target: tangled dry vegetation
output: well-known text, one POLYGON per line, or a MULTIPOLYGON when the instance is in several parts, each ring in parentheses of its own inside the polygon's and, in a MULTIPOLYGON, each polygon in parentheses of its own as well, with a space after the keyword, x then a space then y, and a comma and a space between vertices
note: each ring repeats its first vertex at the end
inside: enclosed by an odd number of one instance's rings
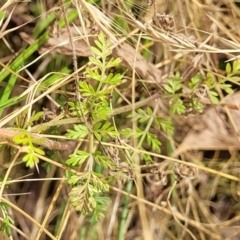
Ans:
POLYGON ((3 147, 0 160, 2 179, 0 193, 2 232, 0 239, 53 239, 84 239, 113 240, 117 239, 172 240, 210 240, 240 240, 239 184, 240 180, 239 148, 240 110, 239 79, 240 75, 239 50, 240 3, 232 0, 169 0, 87 1, 83 0, 59 2, 53 0, 25 1, 8 0, 1 2, 1 13, 0 94, 0 138, 3 147), (111 88, 109 99, 113 110, 108 117, 117 130, 127 129, 127 133, 119 135, 116 139, 95 141, 92 151, 104 151, 116 166, 111 172, 105 171, 98 165, 94 170, 105 175, 111 190, 103 194, 110 199, 105 203, 108 210, 102 211, 104 218, 100 218, 93 224, 89 224, 90 217, 74 209, 69 200, 72 188, 66 182, 69 174, 89 172, 90 161, 75 168, 64 164, 71 154, 88 149, 90 138, 86 137, 80 140, 70 140, 65 134, 78 120, 72 116, 65 103, 77 94, 70 88, 76 81, 92 83, 86 76, 86 67, 90 67, 89 58, 92 54, 91 47, 101 31, 111 43, 111 57, 122 59, 120 65, 112 67, 109 72, 124 74, 122 81, 111 88), (20 130, 5 129, 14 126, 28 129, 32 138, 39 147, 36 155, 40 160, 39 164, 27 162, 31 168, 22 163, 24 146, 13 140, 20 130), (42 112, 41 118, 31 118, 37 112, 42 112), (114 176, 119 173, 125 176, 117 180, 114 176), (6 222, 6 216, 10 216, 13 222, 6 222), (65 18, 68 14, 68 25, 65 18), (139 133, 139 138, 133 133, 139 133))

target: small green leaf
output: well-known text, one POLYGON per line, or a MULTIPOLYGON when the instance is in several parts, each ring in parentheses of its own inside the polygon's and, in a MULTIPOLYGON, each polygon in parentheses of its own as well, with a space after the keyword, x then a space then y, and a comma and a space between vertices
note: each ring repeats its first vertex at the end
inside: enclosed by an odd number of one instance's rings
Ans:
POLYGON ((162 131, 163 131, 168 134, 171 135, 173 134, 174 129, 172 121, 166 120, 160 117, 156 117, 154 122, 158 127, 162 129, 162 131))
MULTIPOLYGON (((97 40, 94 41, 97 46, 99 49, 103 49, 103 44, 97 40)), ((102 53, 99 55, 102 56, 102 53)))
POLYGON ((0 11, 0 20, 4 19, 5 17, 5 13, 2 11, 0 11))
POLYGON ((213 85, 213 77, 212 79, 211 73, 207 73, 206 80, 205 78, 204 84, 206 84, 208 88, 211 88, 213 85))
POLYGON ((70 157, 66 162, 67 165, 74 166, 82 164, 91 154, 80 150, 79 151, 78 149, 77 154, 73 154, 68 157, 70 157))
POLYGON ((38 154, 41 155, 45 155, 45 153, 42 149, 34 147, 32 147, 33 151, 38 154))
POLYGON ((189 83, 188 82, 188 87, 193 90, 197 88, 201 81, 201 75, 202 74, 198 73, 192 78, 191 79, 189 83))
POLYGON ((146 136, 147 137, 147 141, 148 145, 149 145, 153 148, 151 149, 158 152, 160 152, 160 150, 161 142, 155 138, 157 137, 152 133, 148 132, 146 136))
POLYGON ((153 112, 151 108, 149 106, 147 109, 147 113, 150 117, 153 113, 153 112))
POLYGON ((107 120, 108 117, 112 112, 111 108, 108 106, 108 102, 106 101, 101 101, 103 102, 95 103, 94 104, 94 110, 91 111, 92 117, 95 120, 100 120, 98 119, 107 120))
POLYGON ((231 70, 231 65, 232 64, 228 63, 226 65, 226 73, 229 74, 231 73, 232 69, 231 70))
POLYGON ((7 215, 4 219, 0 228, 0 232, 1 230, 3 234, 4 235, 8 237, 12 236, 11 235, 11 225, 15 223, 14 222, 11 217, 7 214, 7 215))
POLYGON ((94 132, 98 137, 98 140, 100 136, 102 137, 106 137, 111 136, 109 137, 115 138, 119 135, 118 132, 115 131, 115 127, 110 124, 112 123, 106 122, 108 123, 101 124, 97 124, 95 125, 93 130, 94 132))
POLYGON ((213 104, 218 104, 219 103, 218 94, 218 93, 212 90, 209 90, 209 95, 211 100, 213 104))
POLYGON ((144 131, 143 131, 139 128, 137 128, 136 132, 133 132, 131 128, 125 128, 127 129, 123 129, 119 132, 122 134, 127 138, 136 137, 136 138, 140 138, 144 133, 144 131))
POLYGON ((95 57, 89 57, 89 61, 96 66, 100 66, 98 67, 103 68, 103 63, 98 59, 93 58, 95 57))
POLYGON ((31 137, 29 132, 25 131, 24 131, 20 133, 13 138, 13 142, 17 144, 21 144, 28 145, 29 142, 31 142, 31 137))
POLYGON ((181 75, 179 71, 177 72, 176 73, 174 77, 176 79, 180 81, 181 81, 181 75))
MULTIPOLYGON (((92 52, 96 54, 98 56, 102 56, 102 52, 100 52, 97 48, 93 47, 90 48, 92 52)), ((91 61, 92 60, 90 58, 91 58, 93 57, 90 57, 89 60, 91 61)), ((99 59, 98 61, 100 62, 99 59)), ((97 60, 96 58, 95 60, 97 60)), ((100 49, 101 49, 101 48, 100 47, 100 49)))
POLYGON ((26 154, 23 158, 23 162, 26 162, 26 167, 33 168, 39 161, 38 157, 33 153, 35 152, 30 152, 26 154))
POLYGON ((234 92, 234 90, 230 87, 226 87, 224 90, 229 94, 235 93, 234 92))
POLYGON ((103 82, 108 84, 115 85, 116 85, 121 82, 121 81, 123 77, 121 74, 115 74, 114 76, 111 72, 103 82))
POLYGON ((164 89, 168 92, 173 94, 174 92, 172 88, 168 85, 164 85, 164 89))
POLYGON ((71 175, 73 176, 68 177, 68 184, 73 185, 77 184, 78 180, 79 182, 79 177, 75 175, 71 175))
POLYGON ((108 49, 104 49, 106 50, 103 50, 103 58, 106 59, 107 57, 108 56, 112 54, 112 50, 108 49))
MULTIPOLYGON (((152 157, 148 154, 142 154, 143 160, 144 160, 146 164, 151 164, 152 162, 152 157)), ((143 148, 143 150, 144 150, 144 149, 143 148)))
POLYGON ((96 93, 93 87, 94 86, 92 86, 85 82, 81 82, 79 83, 80 91, 82 94, 82 96, 86 97, 90 96, 94 96, 96 93))
POLYGON ((32 126, 34 122, 38 121, 43 115, 43 112, 39 112, 35 114, 34 112, 33 114, 24 126, 24 128, 27 128, 27 126, 32 126))
POLYGON ((115 58, 111 58, 108 63, 107 63, 105 67, 106 69, 109 68, 117 66, 121 63, 121 59, 119 58, 113 59, 115 58))
POLYGON ((66 136, 69 137, 73 138, 74 139, 78 139, 85 138, 87 136, 88 132, 88 131, 87 127, 81 124, 77 124, 79 125, 74 125, 74 130, 72 130, 68 129, 67 132, 66 136))
POLYGON ((235 60, 233 63, 233 68, 232 72, 237 73, 239 73, 240 67, 240 60, 238 59, 239 60, 235 60))
POLYGON ((100 34, 98 36, 99 43, 100 41, 103 45, 104 44, 106 40, 105 41, 105 36, 102 31, 101 33, 100 31, 100 34))
POLYGON ((93 156, 95 161, 96 161, 97 164, 101 164, 103 168, 112 168, 114 165, 113 161, 107 156, 106 155, 102 155, 101 152, 97 151, 98 152, 95 152, 93 156))
POLYGON ((89 68, 86 68, 87 75, 85 76, 88 78, 93 79, 99 81, 101 81, 101 76, 98 72, 97 70, 93 70, 89 68))
POLYGON ((172 102, 171 106, 170 107, 170 111, 172 114, 176 113, 181 114, 185 113, 185 106, 183 105, 183 101, 179 98, 175 98, 177 99, 173 99, 172 102))

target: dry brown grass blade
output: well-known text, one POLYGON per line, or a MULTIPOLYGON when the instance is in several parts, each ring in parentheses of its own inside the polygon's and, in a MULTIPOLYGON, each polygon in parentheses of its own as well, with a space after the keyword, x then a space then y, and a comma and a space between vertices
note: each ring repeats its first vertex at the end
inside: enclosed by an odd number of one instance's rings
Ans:
MULTIPOLYGON (((160 117, 173 118, 168 113, 169 102, 159 92, 159 87, 155 83, 166 83, 166 78, 179 71, 183 77, 183 83, 185 87, 198 70, 202 75, 201 81, 205 80, 207 73, 211 74, 216 82, 220 79, 226 79, 225 72, 219 68, 220 57, 224 56, 230 61, 238 58, 240 46, 239 31, 238 26, 240 11, 233 1, 221 0, 145 1, 100 1, 98 6, 83 0, 77 1, 71 1, 78 12, 79 18, 71 28, 77 56, 90 57, 91 53, 89 46, 93 45, 99 31, 104 32, 108 39, 113 42, 112 56, 121 58, 123 66, 127 68, 126 78, 116 89, 118 98, 113 104, 114 114, 108 117, 115 117, 124 122, 124 126, 130 127, 132 132, 137 132, 137 128, 144 126, 144 133, 153 132, 162 143, 162 154, 157 154, 149 148, 145 151, 141 149, 146 146, 139 144, 135 138, 127 144, 111 145, 122 149, 135 157, 137 170, 132 169, 137 176, 134 189, 138 194, 130 194, 113 187, 109 197, 119 199, 120 203, 115 216, 110 218, 114 203, 109 200, 108 211, 105 219, 98 222, 94 231, 84 220, 83 216, 72 211, 68 201, 56 235, 52 235, 52 225, 47 222, 51 217, 50 211, 57 211, 62 200, 67 198, 67 189, 63 188, 61 196, 56 190, 56 202, 51 207, 49 199, 53 199, 43 192, 39 198, 39 205, 43 200, 49 210, 43 222, 38 210, 32 211, 33 219, 12 204, 12 208, 21 213, 22 218, 30 219, 27 230, 35 228, 30 226, 34 224, 39 231, 38 238, 46 236, 51 239, 67 239, 74 240, 78 238, 82 229, 90 229, 91 233, 95 231, 98 239, 105 240, 107 227, 111 218, 112 239, 117 239, 123 197, 115 198, 115 192, 121 196, 130 196, 132 200, 128 207, 129 211, 125 240, 133 233, 132 239, 158 239, 188 240, 193 239, 225 239, 238 238, 239 207, 239 156, 237 152, 229 151, 231 156, 222 158, 218 150, 239 150, 239 107, 240 103, 238 93, 228 98, 223 97, 228 94, 222 90, 218 91, 223 101, 217 106, 201 101, 209 109, 201 115, 193 115, 194 122, 188 134, 178 142, 178 129, 173 137, 169 137, 167 141, 162 135, 162 131, 150 124, 152 119, 145 125, 134 120, 129 121, 124 118, 126 111, 135 112, 136 108, 150 106, 153 111, 151 118, 160 117), (191 184, 186 180, 175 181, 173 171, 178 166, 182 166, 177 170, 192 169, 199 169, 199 176, 191 180, 191 184), (143 169, 142 154, 151 156, 161 171, 156 174, 147 172, 149 166, 143 169), (156 24, 156 15, 165 25, 168 20, 174 19, 175 24, 166 29, 162 26, 156 24), (220 205, 213 197, 218 198, 220 194, 229 196, 231 202, 223 201, 220 205), (125 22, 123 30, 114 23, 116 16, 125 22), (164 186, 159 185, 163 174, 167 180, 164 186), (210 149, 217 151, 211 159, 208 154, 210 149), (86 23, 90 15, 93 26, 89 27, 86 23), (146 176, 155 177, 153 181, 145 182, 146 176), (226 213, 227 220, 215 217, 226 213), (173 154, 169 146, 177 148, 173 154), (231 209, 231 215, 227 214, 227 208, 231 209), (148 101, 143 104, 141 97, 148 101), (167 197, 169 205, 164 205, 167 197), (171 154, 177 157, 172 159, 171 154), (160 169, 164 165, 166 169, 160 169), (180 160, 185 158, 189 161, 180 160)), ((40 55, 29 64, 23 66, 22 71, 26 69, 32 74, 31 69, 46 56, 55 58, 55 54, 72 55, 73 51, 69 43, 69 33, 64 29, 60 29, 58 38, 51 37, 44 47, 39 50, 40 55)), ((33 95, 30 101, 20 109, 11 112, 7 117, 2 119, 0 125, 2 127, 28 108, 33 107, 43 100, 47 94, 62 93, 65 85, 72 81, 74 75, 83 72, 87 65, 85 61, 81 67, 52 85, 38 96, 33 95)), ((69 121, 70 125, 80 121, 73 118, 61 119, 56 118, 49 122, 33 126, 32 132, 43 126, 48 128, 56 125, 55 119, 61 126, 69 121)), ((72 173, 78 173, 73 170, 65 167, 63 162, 46 156, 37 156, 43 161, 53 165, 61 171, 67 170, 72 173)), ((0 134, 4 140, 11 140, 17 133, 12 130, 0 128, 0 134)), ((45 140, 43 146, 56 144, 50 140, 51 135, 31 134, 32 139, 40 138, 45 140)), ((16 27, 2 30, 2 36, 11 36, 19 30, 20 24, 16 27)), ((35 84, 25 91, 21 96, 31 95, 39 86, 35 84)), ((21 1, 7 1, 0 10, 5 10, 9 6, 18 2, 17 7, 21 5, 21 1)), ((29 34, 23 33, 22 38, 31 45, 34 41, 29 34)), ((51 8, 49 12, 57 8, 47 1, 41 1, 42 6, 51 8)), ((239 83, 237 78, 229 81, 234 85, 234 91, 239 91, 239 83)), ((182 130, 187 130, 188 115, 182 121, 182 130)), ((175 127, 181 124, 178 118, 174 118, 175 127)), ((90 235, 85 234, 85 239, 92 239, 90 235)), ((51 183, 46 183, 47 189, 51 183)), ((58 136, 60 140, 65 136, 58 136)), ((125 157, 122 153, 121 160, 125 157)), ((6 20, 4 27, 8 25, 6 20)), ((74 146, 70 151, 74 152, 74 146)))
MULTIPOLYGON (((47 138, 42 137, 41 135, 32 133, 31 136, 32 139, 36 141, 39 145, 52 150, 58 150, 63 151, 69 148, 69 145, 66 143, 62 142, 58 142, 51 140, 47 138)), ((19 130, 13 130, 5 128, 0 128, 0 140, 3 141, 8 141, 13 142, 14 137, 15 137, 21 133, 23 132, 19 130)))

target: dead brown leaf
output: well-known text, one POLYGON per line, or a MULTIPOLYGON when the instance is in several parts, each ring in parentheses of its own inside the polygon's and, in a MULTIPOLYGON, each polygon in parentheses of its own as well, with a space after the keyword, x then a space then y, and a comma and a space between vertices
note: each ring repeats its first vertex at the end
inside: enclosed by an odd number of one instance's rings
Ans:
MULTIPOLYGON (((200 119, 196 119, 196 123, 184 139, 174 154, 175 157, 184 152, 191 150, 240 150, 239 132, 240 133, 240 109, 227 109, 230 114, 226 114, 226 108, 219 106, 217 107, 213 107, 207 111, 202 115, 200 119), (230 118, 227 117, 230 116, 230 118)), ((240 106, 240 91, 234 94, 225 98, 221 103, 228 104, 226 103, 237 105, 235 106, 240 106)))
MULTIPOLYGON (((135 71, 138 76, 144 79, 155 81, 159 83, 161 82, 161 78, 162 72, 153 64, 149 62, 137 52, 135 48, 128 44, 124 43, 114 48, 112 54, 115 58, 118 57, 122 60, 122 65, 130 70, 132 70, 135 66, 135 71)), ((62 29, 58 32, 59 37, 50 37, 48 41, 39 49, 39 53, 43 54, 47 52, 52 53, 57 53, 67 55, 72 55, 72 49, 69 43, 69 35, 66 28, 62 29)), ((88 44, 85 37, 80 35, 83 31, 83 29, 79 27, 77 31, 74 27, 71 27, 71 30, 74 41, 76 51, 76 55, 79 56, 88 57, 92 55, 88 44)), ((33 38, 25 33, 20 33, 23 40, 30 44, 34 42, 33 38)), ((94 40, 96 40, 96 36, 89 36, 88 40, 91 46, 94 46, 94 40)))

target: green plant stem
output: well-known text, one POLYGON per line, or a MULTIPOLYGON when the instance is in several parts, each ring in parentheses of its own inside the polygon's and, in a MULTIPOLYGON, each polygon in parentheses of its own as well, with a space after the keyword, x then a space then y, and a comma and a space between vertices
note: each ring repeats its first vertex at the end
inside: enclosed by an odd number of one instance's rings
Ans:
MULTIPOLYGON (((123 210, 121 215, 120 226, 119 224, 118 238, 116 239, 120 240, 124 240, 125 238, 124 234, 125 232, 125 227, 129 211, 130 196, 125 196, 124 199, 123 206, 123 210)), ((133 184, 133 181, 129 181, 126 186, 125 190, 127 193, 131 193, 132 188, 133 184)))
POLYGON ((102 62, 101 76, 101 80, 97 88, 97 93, 99 93, 99 92, 102 88, 103 83, 105 76, 106 78, 105 71, 106 61, 106 57, 104 56, 103 55, 102 62))
POLYGON ((154 119, 157 109, 158 111, 158 106, 156 106, 152 115, 149 120, 142 136, 138 143, 137 149, 138 147, 138 149, 141 148, 142 145, 145 138, 146 138, 147 134, 148 133, 153 121, 154 121, 154 119))
POLYGON ((133 104, 126 106, 114 109, 113 108, 113 112, 110 114, 109 118, 110 117, 120 114, 131 111, 134 109, 134 110, 141 107, 145 106, 150 102, 154 100, 160 96, 160 94, 158 93, 156 93, 151 96, 147 98, 135 103, 136 104, 133 104))
MULTIPOLYGON (((43 140, 38 144, 40 145, 47 148, 55 150, 64 150, 69 148, 68 144, 63 142, 57 142, 43 137, 39 134, 33 133, 31 133, 31 137, 34 139, 39 139, 43 140)), ((145 99, 138 102, 133 105, 129 105, 127 106, 114 109, 112 113, 108 116, 109 118, 115 115, 130 111, 134 108, 135 109, 144 106, 151 101, 157 98, 159 96, 158 92, 150 97, 145 99)), ((52 121, 45 123, 37 125, 32 128, 33 132, 37 132, 40 130, 45 130, 52 126, 62 125, 67 124, 72 124, 81 122, 81 119, 77 118, 70 118, 68 119, 63 119, 52 121)), ((19 130, 15 130, 4 128, 0 128, 0 140, 6 140, 12 142, 14 137, 22 132, 19 130)))
MULTIPOLYGON (((135 103, 134 105, 130 104, 130 105, 113 109, 112 113, 108 115, 108 118, 110 118, 116 115, 124 113, 137 109, 137 108, 145 106, 150 102, 160 96, 158 95, 160 94, 156 93, 151 96, 147 98, 135 103)), ((53 119, 52 121, 40 124, 32 127, 32 131, 35 132, 37 132, 42 129, 47 129, 50 127, 58 125, 71 124, 73 124, 83 122, 84 119, 81 119, 77 117, 78 118, 71 118, 55 120, 53 119)))
POLYGON ((93 157, 92 157, 94 153, 94 135, 95 134, 91 133, 90 138, 90 147, 89 145, 90 150, 89 148, 91 154, 92 154, 89 159, 90 160, 89 165, 89 171, 92 171, 93 169, 94 162, 93 161, 93 157))

